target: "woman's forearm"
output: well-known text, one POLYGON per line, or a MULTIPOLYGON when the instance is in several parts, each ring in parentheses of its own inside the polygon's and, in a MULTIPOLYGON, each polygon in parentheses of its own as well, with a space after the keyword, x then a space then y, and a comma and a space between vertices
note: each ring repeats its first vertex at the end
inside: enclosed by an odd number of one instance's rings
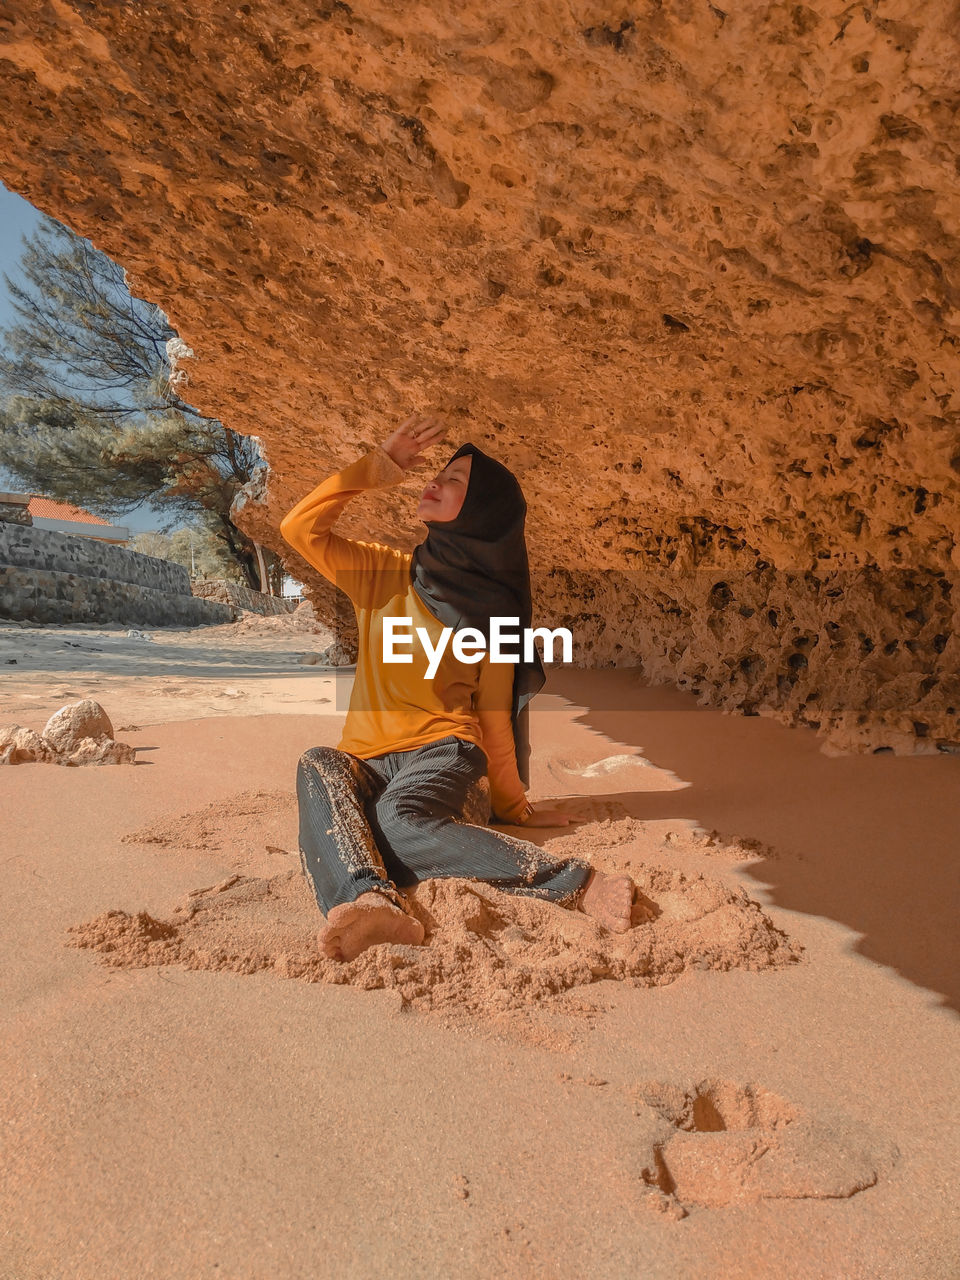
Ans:
POLYGON ((403 478, 403 470, 381 447, 369 452, 343 470, 327 478, 287 513, 280 525, 281 536, 309 564, 336 585, 353 595, 351 587, 354 575, 362 575, 381 566, 385 553, 392 554, 391 549, 380 544, 350 540, 334 533, 333 528, 341 512, 350 500, 366 490, 393 486, 403 478))

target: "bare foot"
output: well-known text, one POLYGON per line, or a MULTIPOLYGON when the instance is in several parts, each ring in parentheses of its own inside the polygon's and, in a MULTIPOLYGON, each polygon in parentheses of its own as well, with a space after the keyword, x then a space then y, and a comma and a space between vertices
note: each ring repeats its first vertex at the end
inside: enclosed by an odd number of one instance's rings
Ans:
POLYGON ((318 940, 322 953, 329 958, 350 962, 367 948, 382 943, 417 945, 424 940, 424 927, 419 921, 396 906, 382 893, 371 891, 362 894, 352 902, 341 904, 331 909, 326 918, 326 926, 319 933, 318 940))
POLYGON ((621 933, 628 931, 631 926, 631 910, 634 886, 629 876, 605 874, 593 868, 579 903, 579 909, 612 932, 621 933))

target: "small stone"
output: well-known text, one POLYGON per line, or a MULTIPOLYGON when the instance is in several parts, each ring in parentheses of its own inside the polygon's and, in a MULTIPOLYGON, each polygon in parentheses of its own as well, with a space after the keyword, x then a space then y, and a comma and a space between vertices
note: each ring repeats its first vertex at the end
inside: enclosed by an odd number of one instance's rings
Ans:
POLYGON ((338 639, 317 655, 317 660, 320 665, 338 667, 351 665, 356 662, 357 655, 355 646, 352 650, 344 646, 338 639))

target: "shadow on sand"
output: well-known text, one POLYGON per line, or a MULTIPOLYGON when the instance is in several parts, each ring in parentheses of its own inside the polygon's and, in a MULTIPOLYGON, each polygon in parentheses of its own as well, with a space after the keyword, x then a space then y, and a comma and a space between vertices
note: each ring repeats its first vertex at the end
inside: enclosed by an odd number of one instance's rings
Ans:
POLYGON ((644 820, 684 817, 726 836, 752 837, 791 857, 759 859, 743 870, 767 888, 771 905, 833 920, 862 935, 855 950, 875 962, 892 967, 911 982, 942 995, 949 1006, 960 1010, 960 967, 957 963, 958 884, 957 855, 960 844, 960 758, 948 755, 903 758, 888 754, 831 758, 820 753, 821 738, 808 728, 789 728, 767 718, 730 715, 699 706, 694 696, 671 688, 645 686, 636 670, 581 671, 569 669, 552 673, 546 690, 583 709, 577 721, 619 743, 632 746, 654 765, 669 770, 691 785, 677 791, 625 792, 604 797, 622 803, 631 816, 644 820))

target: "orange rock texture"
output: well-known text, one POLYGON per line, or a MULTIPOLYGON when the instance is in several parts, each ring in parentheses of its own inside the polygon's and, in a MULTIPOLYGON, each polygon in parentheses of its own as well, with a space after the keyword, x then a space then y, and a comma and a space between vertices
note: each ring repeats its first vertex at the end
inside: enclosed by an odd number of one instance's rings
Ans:
MULTIPOLYGON (((278 518, 326 474, 352 460, 413 409, 447 412, 454 446, 470 438, 518 471, 530 503, 528 534, 540 619, 573 628, 580 663, 641 663, 648 676, 696 690, 710 704, 818 727, 828 750, 960 751, 957 614, 960 595, 960 443, 957 183, 960 10, 943 0, 717 4, 704 0, 450 4, 392 0, 156 3, 8 0, 0 13, 0 177, 124 264, 134 291, 160 304, 191 349, 188 399, 262 443, 271 468, 266 492, 249 496, 241 520, 279 551, 278 518)), ((401 487, 354 505, 344 531, 410 547, 423 535, 413 516, 419 483, 449 455, 443 447, 401 487)))

